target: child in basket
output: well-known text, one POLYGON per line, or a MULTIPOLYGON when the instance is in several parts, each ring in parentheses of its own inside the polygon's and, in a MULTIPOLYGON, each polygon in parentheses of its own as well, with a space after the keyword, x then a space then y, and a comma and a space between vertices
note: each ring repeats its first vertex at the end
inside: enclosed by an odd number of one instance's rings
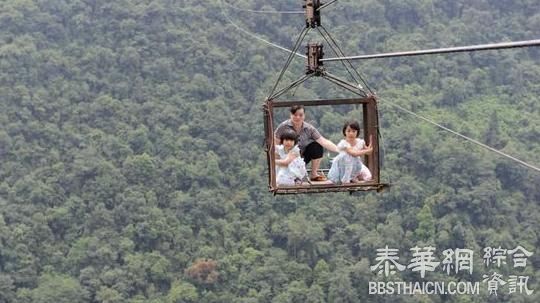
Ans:
POLYGON ((353 183, 366 181, 370 181, 372 177, 370 170, 362 163, 361 156, 372 153, 373 149, 370 145, 366 145, 363 139, 358 138, 360 131, 360 127, 358 121, 347 121, 344 125, 342 131, 345 138, 340 141, 337 146, 340 151, 340 153, 333 159, 331 168, 328 175, 328 179, 334 183, 340 184, 349 183, 353 183))
POLYGON ((276 167, 277 185, 300 185, 303 179, 307 177, 307 173, 305 163, 301 157, 299 148, 296 146, 298 139, 297 134, 292 130, 285 130, 280 137, 280 145, 276 145, 276 167))

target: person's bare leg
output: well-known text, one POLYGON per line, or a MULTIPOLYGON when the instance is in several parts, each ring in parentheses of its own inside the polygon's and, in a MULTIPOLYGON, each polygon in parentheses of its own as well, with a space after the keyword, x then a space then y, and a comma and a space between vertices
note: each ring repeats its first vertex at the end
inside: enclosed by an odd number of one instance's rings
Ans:
POLYGON ((320 159, 312 159, 312 164, 311 177, 316 177, 318 176, 318 172, 322 158, 318 158, 320 159))

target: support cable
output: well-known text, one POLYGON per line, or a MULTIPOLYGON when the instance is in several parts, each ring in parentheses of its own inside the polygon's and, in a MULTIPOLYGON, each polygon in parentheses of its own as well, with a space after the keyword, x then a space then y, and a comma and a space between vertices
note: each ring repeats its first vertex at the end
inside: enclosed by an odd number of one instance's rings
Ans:
POLYGON ((330 2, 323 5, 318 8, 317 10, 320 10, 332 4, 337 1, 339 0, 333 0, 331 1, 330 2))
POLYGON ((280 96, 287 91, 296 87, 307 80, 313 76, 314 76, 314 73, 310 73, 312 74, 306 74, 302 76, 298 79, 286 87, 285 87, 281 89, 277 92, 269 97, 268 98, 269 100, 278 98, 280 96))
MULTIPOLYGON (((370 93, 373 94, 374 94, 370 87, 365 80, 357 70, 354 66, 350 60, 345 60, 349 65, 351 69, 355 71, 356 74, 370 93)), ((321 27, 325 33, 326 33, 337 48, 339 50, 340 54, 339 56, 345 57, 344 53, 339 46, 335 40, 325 28, 325 27, 321 25, 321 27)), ((320 60, 323 61, 325 60, 320 60)))
POLYGON ((292 61, 293 57, 293 53, 294 55, 300 46, 301 43, 309 31, 310 29, 309 27, 305 27, 301 32, 298 37, 296 41, 293 49, 286 61, 285 65, 282 69, 279 76, 272 89, 269 95, 270 96, 272 96, 283 76, 288 67, 292 61))
POLYGON ((349 56, 322 59, 321 61, 357 60, 383 58, 396 57, 413 56, 433 54, 453 53, 462 52, 469 52, 485 50, 492 50, 512 48, 518 48, 527 47, 540 46, 540 39, 535 40, 530 40, 510 42, 489 44, 465 46, 458 47, 444 48, 400 52, 382 53, 369 55, 349 56))
POLYGON ((540 167, 535 166, 496 149, 478 141, 460 133, 442 125, 432 120, 415 113, 399 105, 385 100, 382 104, 387 104, 396 108, 415 117, 433 125, 453 134, 461 138, 471 142, 482 147, 509 159, 510 159, 538 172, 540 172, 540 167))
MULTIPOLYGON (((335 48, 338 46, 334 46, 320 29, 321 26, 317 27, 317 31, 318 30, 320 34, 328 44, 337 56, 342 56, 342 54, 335 48)), ((356 79, 345 62, 346 61, 340 61, 345 69, 351 77, 352 81, 358 84, 360 83, 358 79, 356 79)))
POLYGON ((302 11, 278 11, 260 10, 256 10, 239 8, 231 4, 230 4, 226 1, 224 1, 225 5, 226 5, 233 9, 240 11, 242 11, 254 13, 273 14, 303 14, 306 12, 302 11))
MULTIPOLYGON (((303 58, 307 58, 308 57, 302 54, 298 53, 297 53, 286 48, 271 42, 260 37, 242 28, 234 22, 232 20, 229 16, 225 11, 225 10, 222 4, 222 12, 228 21, 230 23, 238 30, 250 36, 251 37, 260 41, 274 47, 285 51, 295 55, 303 58)), ((219 2, 223 3, 224 1, 222 0, 219 2)))
POLYGON ((363 97, 367 97, 367 94, 362 90, 358 87, 339 78, 334 75, 327 72, 328 71, 323 71, 322 73, 322 77, 336 84, 337 85, 363 97))

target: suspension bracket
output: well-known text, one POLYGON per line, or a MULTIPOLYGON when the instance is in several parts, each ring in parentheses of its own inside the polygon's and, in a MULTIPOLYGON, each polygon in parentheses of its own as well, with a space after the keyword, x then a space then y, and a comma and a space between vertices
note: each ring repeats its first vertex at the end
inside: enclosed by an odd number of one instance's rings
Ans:
POLYGON ((316 76, 320 76, 322 71, 323 62, 320 60, 324 57, 323 46, 321 43, 308 43, 307 47, 307 54, 306 52, 307 57, 306 74, 310 74, 315 73, 316 76))
POLYGON ((321 25, 321 17, 319 7, 320 9, 321 4, 320 0, 303 0, 306 2, 303 6, 304 9, 305 7, 306 23, 306 27, 311 28, 316 28, 316 27, 321 25))

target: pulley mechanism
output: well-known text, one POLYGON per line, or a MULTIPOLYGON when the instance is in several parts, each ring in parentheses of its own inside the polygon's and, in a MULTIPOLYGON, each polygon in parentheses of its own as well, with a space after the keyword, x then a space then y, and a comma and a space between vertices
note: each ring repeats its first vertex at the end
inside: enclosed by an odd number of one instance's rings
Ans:
POLYGON ((307 57, 306 74, 313 74, 313 72, 315 76, 320 76, 322 71, 323 62, 321 60, 324 54, 323 51, 323 45, 320 43, 308 43, 307 47, 307 54, 306 52, 307 57))
POLYGON ((321 25, 321 17, 320 10, 321 4, 320 0, 304 0, 306 3, 302 6, 305 10, 306 20, 306 27, 309 28, 316 28, 316 27, 321 25))

